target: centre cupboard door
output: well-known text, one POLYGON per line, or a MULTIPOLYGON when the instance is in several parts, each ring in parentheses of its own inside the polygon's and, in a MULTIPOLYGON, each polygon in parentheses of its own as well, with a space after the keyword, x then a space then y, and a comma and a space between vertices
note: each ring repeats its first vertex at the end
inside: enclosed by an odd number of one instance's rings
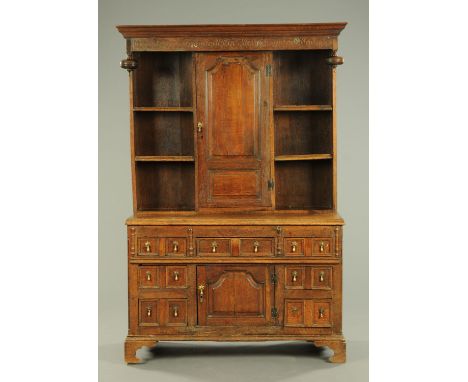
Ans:
POLYGON ((221 53, 195 53, 196 68, 197 138, 198 178, 198 200, 200 208, 221 207, 257 208, 268 209, 272 207, 272 191, 268 188, 271 172, 271 160, 269 131, 271 115, 270 109, 271 65, 271 54, 262 52, 233 52, 221 53))
POLYGON ((263 326, 275 324, 271 310, 274 304, 274 287, 271 281, 271 275, 273 271, 273 266, 265 265, 207 265, 197 267, 198 326, 263 326))

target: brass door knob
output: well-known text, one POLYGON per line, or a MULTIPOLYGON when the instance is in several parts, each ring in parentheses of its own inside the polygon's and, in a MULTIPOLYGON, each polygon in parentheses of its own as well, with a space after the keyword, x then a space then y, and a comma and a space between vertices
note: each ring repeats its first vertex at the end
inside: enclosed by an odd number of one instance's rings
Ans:
POLYGON ((218 245, 219 244, 215 241, 214 240, 211 244, 212 249, 212 253, 216 253, 218 245))
POLYGON ((323 282, 324 280, 324 276, 325 274, 322 270, 319 274, 319 282, 323 282))
POLYGON ((291 250, 293 253, 297 251, 297 242, 295 241, 294 240, 291 244, 291 250))
POLYGON ((200 284, 198 287, 200 302, 201 303, 203 302, 204 294, 205 285, 204 284, 200 284))
POLYGON ((176 281, 180 280, 179 279, 179 273, 178 271, 174 271, 173 274, 175 282, 176 281))
POLYGON ((254 247, 254 253, 258 253, 259 247, 260 245, 258 241, 256 241, 253 243, 254 247))
POLYGON ((146 248, 146 252, 151 252, 151 243, 148 241, 147 240, 144 244, 145 248, 146 248))
POLYGON ((173 244, 173 251, 174 253, 178 252, 179 244, 177 241, 175 241, 171 244, 173 244))
POLYGON ((147 271, 146 274, 146 279, 147 281, 151 281, 151 272, 147 271))
POLYGON ((296 282, 297 280, 298 273, 297 271, 293 271, 292 274, 292 282, 296 282))

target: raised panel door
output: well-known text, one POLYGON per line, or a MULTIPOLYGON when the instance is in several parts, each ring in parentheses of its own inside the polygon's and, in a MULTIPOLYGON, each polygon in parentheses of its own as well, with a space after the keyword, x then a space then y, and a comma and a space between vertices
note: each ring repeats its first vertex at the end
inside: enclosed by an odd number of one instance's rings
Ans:
POLYGON ((268 188, 271 170, 269 134, 270 118, 270 78, 266 74, 266 67, 271 60, 271 55, 267 53, 239 52, 205 53, 196 54, 196 61, 198 153, 198 187, 199 207, 271 207, 272 192, 268 188))

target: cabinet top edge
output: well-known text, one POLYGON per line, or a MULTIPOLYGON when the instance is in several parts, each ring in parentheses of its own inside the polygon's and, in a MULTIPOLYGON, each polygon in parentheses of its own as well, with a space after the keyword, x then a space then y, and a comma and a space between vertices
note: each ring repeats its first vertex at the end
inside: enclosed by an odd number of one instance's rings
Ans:
POLYGON ((339 226, 344 225, 344 220, 338 213, 334 212, 318 213, 292 214, 235 214, 206 214, 194 213, 171 215, 167 214, 159 215, 156 214, 143 217, 129 217, 126 221, 126 225, 193 225, 197 226, 202 225, 231 225, 235 226, 256 225, 276 225, 280 226, 295 225, 328 225, 339 226))
POLYGON ((209 37, 213 36, 222 37, 276 36, 295 35, 320 36, 338 36, 348 23, 345 22, 336 22, 332 23, 311 23, 289 24, 236 24, 172 25, 121 25, 115 26, 125 39, 138 38, 165 37, 209 37))

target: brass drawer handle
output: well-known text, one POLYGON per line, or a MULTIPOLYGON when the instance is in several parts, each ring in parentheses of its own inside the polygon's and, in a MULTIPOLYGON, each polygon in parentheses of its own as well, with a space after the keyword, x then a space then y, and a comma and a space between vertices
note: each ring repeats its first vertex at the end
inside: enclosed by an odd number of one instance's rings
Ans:
POLYGON ((324 314, 325 312, 324 308, 320 307, 322 308, 319 308, 319 318, 324 318, 324 314))
POLYGON ((259 248, 260 244, 258 241, 256 241, 253 243, 254 247, 254 253, 258 253, 259 248))
POLYGON ((319 274, 319 282, 323 282, 324 280, 324 278, 325 272, 321 271, 319 274))
POLYGON ((211 244, 212 249, 212 253, 216 253, 217 247, 218 247, 218 243, 215 241, 214 240, 211 244))
POLYGON ((292 248, 291 246, 291 250, 294 254, 296 252, 298 243, 295 241, 294 240, 291 244, 292 248))
POLYGON ((292 274, 292 282, 296 282, 297 280, 298 273, 297 271, 293 271, 292 274))
POLYGON ((150 306, 146 308, 147 313, 146 311, 146 313, 148 317, 151 317, 152 315, 152 307, 150 306))
POLYGON ((179 313, 178 310, 178 306, 173 306, 173 315, 174 317, 178 317, 179 313))
POLYGON ((291 308, 292 313, 296 314, 298 311, 299 310, 298 307, 295 306, 291 308))
POLYGON ((320 249, 319 247, 320 252, 324 252, 325 244, 322 240, 319 245, 320 245, 320 249))
POLYGON ((199 295, 200 301, 200 303, 203 303, 204 294, 204 290, 205 286, 206 285, 202 284, 198 286, 199 295))
POLYGON ((173 241, 173 252, 176 253, 178 252, 179 247, 179 243, 177 241, 173 241))
POLYGON ((198 122, 197 125, 197 129, 198 133, 202 133, 203 125, 203 123, 202 122, 198 122))
POLYGON ((151 243, 148 241, 147 240, 144 244, 147 253, 151 252, 151 243))
POLYGON ((178 281, 179 279, 179 273, 178 271, 174 271, 173 273, 174 279, 174 281, 178 281))
POLYGON ((151 272, 147 271, 146 274, 146 279, 147 281, 151 281, 151 272))

